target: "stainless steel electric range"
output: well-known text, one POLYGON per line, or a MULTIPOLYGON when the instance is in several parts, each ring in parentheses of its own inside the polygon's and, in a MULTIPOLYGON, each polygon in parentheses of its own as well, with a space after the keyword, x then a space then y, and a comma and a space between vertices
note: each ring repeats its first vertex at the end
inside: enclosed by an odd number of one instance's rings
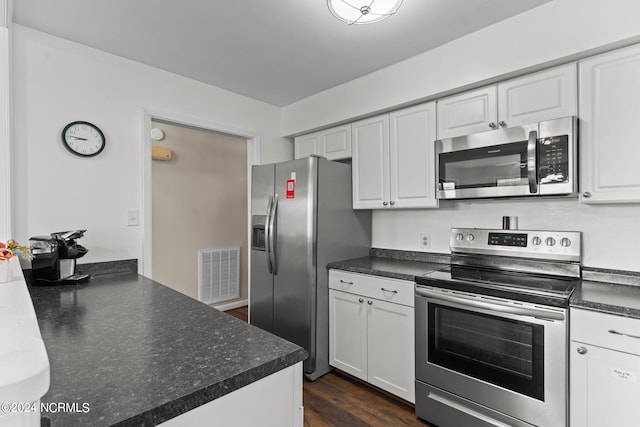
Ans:
POLYGON ((452 229, 450 243, 452 256, 450 268, 416 277, 416 415, 441 427, 456 426, 541 426, 556 427, 566 425, 568 414, 568 312, 569 299, 581 277, 581 233, 575 232, 516 230, 452 229))

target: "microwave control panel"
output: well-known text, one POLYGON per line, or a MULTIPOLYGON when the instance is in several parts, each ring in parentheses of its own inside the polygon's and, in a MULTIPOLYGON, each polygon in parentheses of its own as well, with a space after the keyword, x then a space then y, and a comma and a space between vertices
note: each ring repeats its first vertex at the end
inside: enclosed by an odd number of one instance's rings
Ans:
POLYGON ((538 175, 540 184, 564 183, 569 181, 569 139, 567 134, 560 136, 547 137, 538 139, 538 160, 539 164, 538 175))

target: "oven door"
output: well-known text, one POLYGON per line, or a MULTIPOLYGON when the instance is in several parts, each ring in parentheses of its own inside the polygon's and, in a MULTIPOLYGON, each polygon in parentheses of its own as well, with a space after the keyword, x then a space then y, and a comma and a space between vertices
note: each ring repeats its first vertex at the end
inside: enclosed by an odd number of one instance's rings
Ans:
MULTIPOLYGON (((491 413, 502 414, 535 426, 564 426, 567 418, 567 310, 426 286, 416 285, 416 395, 420 393, 421 383, 438 392, 430 397, 438 402, 433 407, 448 406, 452 411, 470 413, 479 412, 495 422, 480 422, 468 425, 514 425, 516 421, 497 421, 502 418, 491 413)), ((420 405, 430 405, 429 396, 416 396, 416 412, 420 415, 423 410, 420 405)), ((437 424, 441 420, 429 419, 437 424)), ((437 411, 433 409, 425 413, 437 411)))

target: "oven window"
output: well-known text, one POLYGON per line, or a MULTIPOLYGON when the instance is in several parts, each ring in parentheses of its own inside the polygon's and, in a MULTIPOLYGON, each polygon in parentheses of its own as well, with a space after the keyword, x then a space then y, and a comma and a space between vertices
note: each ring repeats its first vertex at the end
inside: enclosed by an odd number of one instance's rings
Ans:
POLYGON ((491 187, 517 185, 527 185, 527 172, 526 168, 527 154, 527 141, 512 143, 480 148, 441 153, 439 159, 439 181, 441 189, 456 189, 482 187, 491 187))
POLYGON ((429 362, 511 390, 544 401, 544 327, 540 325, 429 303, 428 358, 429 362))

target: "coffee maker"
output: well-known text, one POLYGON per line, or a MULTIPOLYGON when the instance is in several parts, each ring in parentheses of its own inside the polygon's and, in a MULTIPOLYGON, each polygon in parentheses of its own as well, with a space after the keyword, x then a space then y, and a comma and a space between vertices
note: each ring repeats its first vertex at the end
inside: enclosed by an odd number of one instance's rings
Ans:
POLYGON ((76 243, 76 240, 83 236, 86 230, 73 230, 69 231, 51 233, 49 236, 41 236, 31 237, 29 241, 31 252, 33 256, 32 263, 32 273, 34 281, 57 283, 62 282, 78 282, 84 280, 89 279, 89 275, 85 274, 76 274, 76 260, 85 255, 88 251, 86 248, 76 243))

